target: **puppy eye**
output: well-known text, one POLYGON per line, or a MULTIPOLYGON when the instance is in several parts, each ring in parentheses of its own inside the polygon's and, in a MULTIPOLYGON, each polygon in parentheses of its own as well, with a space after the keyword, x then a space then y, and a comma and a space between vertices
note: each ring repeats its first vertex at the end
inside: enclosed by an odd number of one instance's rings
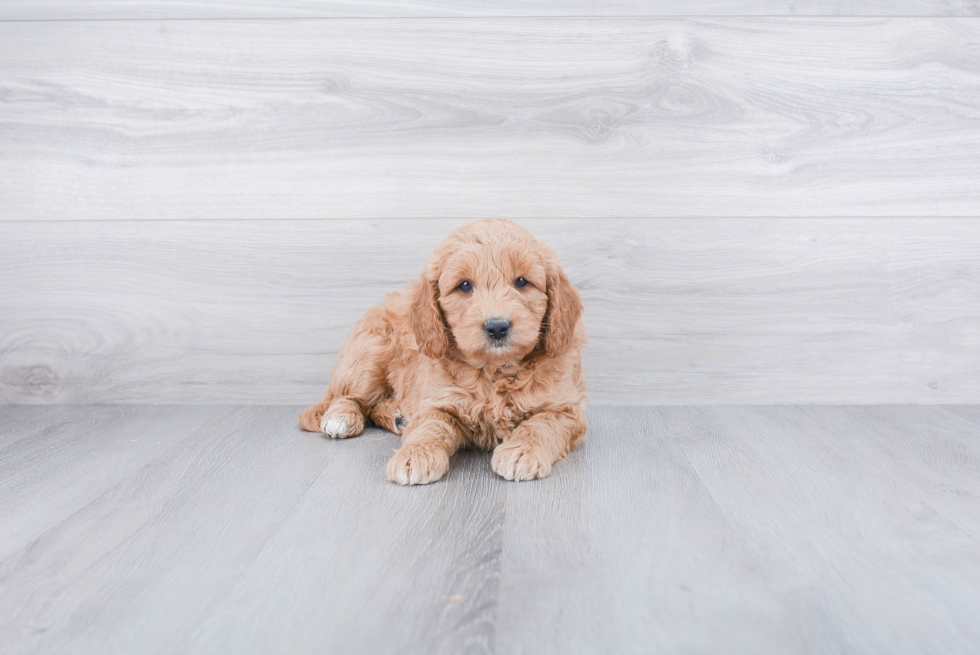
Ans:
POLYGON ((527 286, 528 285, 528 281, 524 278, 522 277, 518 277, 514 284, 518 288, 523 288, 527 286))
POLYGON ((472 283, 468 280, 463 280, 457 287, 457 289, 464 293, 470 293, 473 289, 472 283))

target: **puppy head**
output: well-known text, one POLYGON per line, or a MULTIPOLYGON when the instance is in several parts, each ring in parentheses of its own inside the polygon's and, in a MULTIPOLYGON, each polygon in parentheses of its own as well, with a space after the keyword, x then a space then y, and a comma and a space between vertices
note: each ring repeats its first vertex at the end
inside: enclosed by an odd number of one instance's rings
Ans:
POLYGON ((455 230, 434 252, 413 292, 410 320, 421 352, 431 357, 443 357, 455 348, 464 360, 477 365, 518 362, 542 343, 547 354, 554 357, 567 349, 582 311, 581 300, 562 269, 553 250, 539 241, 527 230, 506 218, 472 222, 455 230))

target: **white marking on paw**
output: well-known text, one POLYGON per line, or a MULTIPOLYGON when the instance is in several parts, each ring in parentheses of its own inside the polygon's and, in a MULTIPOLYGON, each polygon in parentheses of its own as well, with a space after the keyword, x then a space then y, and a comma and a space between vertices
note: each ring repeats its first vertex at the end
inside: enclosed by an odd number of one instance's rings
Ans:
POLYGON ((321 420, 321 431, 326 435, 332 438, 345 438, 350 436, 350 426, 347 420, 342 418, 331 418, 325 415, 321 420))
POLYGON ((409 476, 409 471, 406 469, 400 469, 395 474, 394 481, 399 484, 405 486, 412 484, 412 482, 409 476))

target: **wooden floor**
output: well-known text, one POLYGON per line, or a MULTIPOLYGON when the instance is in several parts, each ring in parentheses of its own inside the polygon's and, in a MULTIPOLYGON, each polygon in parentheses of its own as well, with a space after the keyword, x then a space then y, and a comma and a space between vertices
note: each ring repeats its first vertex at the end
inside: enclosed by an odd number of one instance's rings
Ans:
POLYGON ((592 408, 589 442, 542 481, 510 484, 492 475, 487 454, 461 453, 446 480, 427 487, 403 488, 384 482, 383 467, 398 438, 376 429, 349 441, 330 441, 296 428, 297 407, 0 406, 0 641, 5 653, 95 652, 100 653, 462 653, 980 653, 980 406, 592 408))

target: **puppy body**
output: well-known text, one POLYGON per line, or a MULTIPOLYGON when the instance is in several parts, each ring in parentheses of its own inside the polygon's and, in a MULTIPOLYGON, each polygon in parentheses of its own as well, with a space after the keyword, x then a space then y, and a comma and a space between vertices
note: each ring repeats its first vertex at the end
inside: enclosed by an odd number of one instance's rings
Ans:
POLYGON ((344 345, 323 401, 301 413, 301 427, 337 438, 360 435, 367 419, 402 436, 402 446, 388 462, 387 477, 404 485, 436 481, 448 471, 450 455, 462 446, 494 451, 492 467, 506 479, 519 480, 548 476, 553 463, 578 446, 585 434, 585 389, 580 351, 588 339, 581 321, 581 302, 550 249, 512 221, 497 219, 471 223, 456 230, 432 255, 421 278, 401 293, 392 294, 360 319, 344 345), (498 339, 501 321, 506 336, 498 339))

